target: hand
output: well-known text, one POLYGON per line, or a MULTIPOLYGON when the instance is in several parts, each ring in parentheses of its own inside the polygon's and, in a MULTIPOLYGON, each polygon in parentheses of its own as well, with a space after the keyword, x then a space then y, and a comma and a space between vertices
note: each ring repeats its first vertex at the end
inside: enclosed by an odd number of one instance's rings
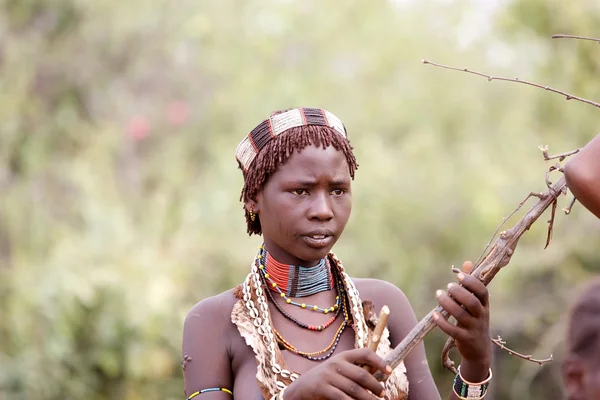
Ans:
POLYGON ((334 356, 304 373, 286 388, 284 395, 285 400, 349 399, 364 400, 373 400, 376 396, 383 397, 384 391, 382 384, 374 378, 372 374, 361 367, 368 364, 373 372, 379 370, 387 375, 391 373, 391 369, 385 364, 384 360, 368 349, 355 349, 346 351, 334 356))
POLYGON ((489 297, 487 287, 478 279, 469 274, 474 266, 468 261, 463 264, 462 272, 456 276, 461 284, 449 283, 447 292, 441 291, 436 292, 438 302, 457 322, 455 327, 438 313, 434 314, 435 321, 440 329, 455 339, 456 346, 465 362, 482 367, 485 374, 491 362, 491 340, 489 328, 489 297))

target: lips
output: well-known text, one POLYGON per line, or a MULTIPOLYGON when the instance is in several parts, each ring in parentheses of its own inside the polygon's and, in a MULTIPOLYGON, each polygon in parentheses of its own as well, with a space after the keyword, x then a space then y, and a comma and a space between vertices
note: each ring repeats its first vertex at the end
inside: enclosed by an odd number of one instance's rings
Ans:
POLYGON ((301 236, 305 243, 311 247, 319 249, 330 246, 333 242, 334 238, 333 232, 329 230, 315 230, 301 236))

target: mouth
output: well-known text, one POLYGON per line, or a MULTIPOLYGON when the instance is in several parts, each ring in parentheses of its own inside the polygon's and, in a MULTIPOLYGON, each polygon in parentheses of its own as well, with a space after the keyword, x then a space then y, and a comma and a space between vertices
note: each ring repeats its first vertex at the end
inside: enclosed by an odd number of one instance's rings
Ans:
POLYGON ((324 248, 329 246, 333 243, 334 239, 334 235, 332 231, 326 230, 316 230, 309 233, 302 235, 302 239, 303 239, 305 243, 311 247, 318 249, 324 248))

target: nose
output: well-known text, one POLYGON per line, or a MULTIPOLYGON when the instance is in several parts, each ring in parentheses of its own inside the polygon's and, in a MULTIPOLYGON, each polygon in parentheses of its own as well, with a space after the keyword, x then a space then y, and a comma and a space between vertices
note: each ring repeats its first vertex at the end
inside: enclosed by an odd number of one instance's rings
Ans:
POLYGON ((333 210, 331 204, 331 199, 328 193, 322 193, 318 194, 314 194, 309 211, 308 217, 312 220, 327 221, 332 219, 334 215, 333 210))

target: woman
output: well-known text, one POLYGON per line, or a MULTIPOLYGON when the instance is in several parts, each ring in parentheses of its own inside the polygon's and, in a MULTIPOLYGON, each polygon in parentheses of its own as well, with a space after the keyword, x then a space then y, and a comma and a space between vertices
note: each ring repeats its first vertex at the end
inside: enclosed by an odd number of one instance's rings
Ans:
POLYGON ((600 278, 599 276, 584 286, 570 310, 567 338, 567 352, 562 365, 563 382, 568 400, 595 400, 600 399, 600 278))
MULTIPOLYGON (((357 165, 344 125, 329 111, 311 108, 298 108, 275 113, 262 122, 243 139, 236 151, 236 158, 245 178, 242 193, 248 234, 263 235, 263 245, 259 248, 246 281, 238 287, 202 301, 192 308, 185 321, 182 347, 186 397, 202 399, 227 399, 233 394, 237 399, 372 399, 374 395, 391 399, 439 399, 440 395, 432 379, 422 342, 392 373, 382 359, 417 323, 414 312, 402 291, 390 283, 374 279, 350 279, 331 249, 342 234, 350 215, 352 206, 351 185, 357 165), (376 354, 365 348, 382 305, 388 305, 391 312, 376 354), (384 386, 365 370, 365 366, 389 375, 384 386)), ((449 398, 483 398, 491 377, 491 344, 489 330, 488 291, 481 282, 465 273, 457 274, 460 284, 450 284, 447 291, 436 291, 437 300, 458 322, 456 327, 440 316, 435 316, 439 328, 455 339, 463 359, 449 398)))
POLYGON ((600 218, 600 134, 593 139, 566 163, 565 168, 565 175, 568 187, 581 204, 594 214, 596 217, 600 218))

